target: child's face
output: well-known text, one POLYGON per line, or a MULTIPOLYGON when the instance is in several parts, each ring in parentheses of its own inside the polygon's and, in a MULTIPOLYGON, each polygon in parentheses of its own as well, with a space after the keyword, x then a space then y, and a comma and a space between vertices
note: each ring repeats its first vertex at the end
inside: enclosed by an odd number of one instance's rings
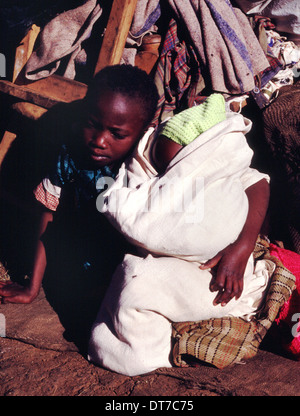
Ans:
POLYGON ((134 100, 119 93, 114 93, 110 91, 105 91, 90 108, 87 119, 83 129, 83 136, 88 158, 94 167, 99 168, 105 166, 113 167, 118 162, 123 160, 144 132, 145 122, 143 115, 143 110, 139 104, 134 100))

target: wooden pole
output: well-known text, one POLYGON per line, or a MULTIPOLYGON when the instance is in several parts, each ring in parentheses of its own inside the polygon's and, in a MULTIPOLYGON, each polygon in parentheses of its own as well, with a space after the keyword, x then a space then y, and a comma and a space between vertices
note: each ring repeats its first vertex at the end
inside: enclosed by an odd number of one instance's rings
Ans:
POLYGON ((137 2, 137 0, 114 0, 105 32, 103 41, 94 73, 95 76, 104 66, 119 64, 122 56, 129 30, 131 25, 137 2))
POLYGON ((16 137, 16 134, 6 131, 0 143, 0 168, 1 168, 2 163, 8 151, 16 137))
POLYGON ((12 82, 14 83, 17 79, 18 76, 27 62, 33 50, 36 39, 40 31, 40 27, 33 24, 29 31, 26 35, 22 40, 16 50, 14 68, 13 77, 12 82))

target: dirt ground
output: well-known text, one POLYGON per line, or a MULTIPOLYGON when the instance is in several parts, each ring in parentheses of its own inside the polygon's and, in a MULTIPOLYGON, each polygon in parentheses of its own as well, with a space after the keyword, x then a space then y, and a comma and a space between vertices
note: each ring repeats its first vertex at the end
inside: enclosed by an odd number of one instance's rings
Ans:
POLYGON ((262 350, 253 358, 245 362, 221 370, 204 364, 197 367, 160 369, 151 373, 134 377, 128 377, 111 372, 96 366, 87 361, 84 351, 78 347, 79 343, 72 340, 71 331, 64 327, 58 314, 52 307, 42 291, 36 300, 30 305, 1 304, 0 308, 2 331, 0 341, 0 396, 109 396, 109 398, 142 396, 147 397, 170 396, 174 397, 183 396, 271 396, 300 396, 300 380, 299 363, 266 349, 262 350))
POLYGON ((97 367, 87 362, 84 357, 73 351, 56 351, 43 348, 37 348, 24 342, 4 337, 1 341, 1 385, 0 390, 1 396, 108 396, 112 397, 127 396, 247 396, 299 396, 299 364, 262 350, 255 358, 243 365, 238 365, 221 371, 210 367, 160 369, 152 373, 141 376, 129 377, 116 374, 97 367))

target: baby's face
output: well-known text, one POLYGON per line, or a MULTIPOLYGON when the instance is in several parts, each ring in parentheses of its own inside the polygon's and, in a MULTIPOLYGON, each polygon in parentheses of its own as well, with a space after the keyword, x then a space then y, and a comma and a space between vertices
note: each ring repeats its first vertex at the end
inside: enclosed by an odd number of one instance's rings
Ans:
POLYGON ((105 91, 97 100, 97 102, 92 105, 83 129, 83 136, 88 158, 92 163, 93 167, 98 168, 105 166, 113 167, 119 161, 124 159, 136 143, 143 133, 145 120, 143 116, 143 110, 139 104, 133 99, 118 93, 113 93, 110 91, 105 91))

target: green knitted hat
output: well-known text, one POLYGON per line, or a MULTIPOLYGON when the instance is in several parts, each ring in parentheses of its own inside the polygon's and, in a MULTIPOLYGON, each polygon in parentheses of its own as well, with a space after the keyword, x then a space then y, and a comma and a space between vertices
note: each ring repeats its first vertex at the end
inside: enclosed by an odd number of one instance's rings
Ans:
POLYGON ((160 133, 177 143, 184 146, 190 143, 202 133, 209 129, 220 122, 226 119, 225 108, 225 102, 224 97, 220 94, 213 94, 208 97, 204 103, 192 107, 177 114, 167 121, 167 122, 160 133))

